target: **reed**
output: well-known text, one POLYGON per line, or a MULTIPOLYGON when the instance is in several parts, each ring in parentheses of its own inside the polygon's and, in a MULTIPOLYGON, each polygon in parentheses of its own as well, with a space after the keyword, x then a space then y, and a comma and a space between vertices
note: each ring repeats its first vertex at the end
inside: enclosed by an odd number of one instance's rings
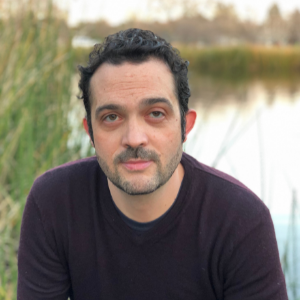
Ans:
POLYGON ((61 21, 53 17, 55 12, 50 1, 41 16, 41 11, 39 11, 39 19, 30 4, 23 8, 21 14, 16 13, 0 23, 0 97, 1 101, 0 120, 0 259, 0 299, 16 299, 17 267, 17 253, 20 227, 22 214, 27 195, 34 180, 38 175, 48 169, 77 157, 76 149, 67 149, 67 142, 69 130, 67 122, 67 115, 69 111, 71 78, 74 73, 73 57, 71 47, 71 38, 60 35, 61 21))
POLYGON ((281 78, 291 77, 300 75, 300 47, 269 47, 249 45, 247 46, 223 47, 216 47, 200 48, 184 46, 179 46, 181 55, 190 61, 190 70, 199 74, 231 79, 242 79, 254 77, 281 78))
POLYGON ((285 276, 288 292, 289 290, 289 299, 299 300, 300 298, 299 269, 300 266, 299 261, 299 239, 298 235, 299 225, 299 205, 297 197, 297 192, 295 188, 292 188, 292 196, 291 211, 288 230, 287 239, 285 243, 284 251, 282 257, 282 266, 285 276))

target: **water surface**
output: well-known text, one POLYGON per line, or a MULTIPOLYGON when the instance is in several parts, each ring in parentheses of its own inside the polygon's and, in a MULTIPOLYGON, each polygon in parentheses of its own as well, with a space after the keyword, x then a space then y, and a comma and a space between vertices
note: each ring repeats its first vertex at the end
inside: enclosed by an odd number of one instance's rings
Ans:
POLYGON ((270 210, 274 223, 282 263, 285 256, 289 257, 283 267, 289 266, 286 272, 286 278, 289 290, 290 299, 294 299, 292 285, 297 282, 296 296, 300 297, 300 241, 300 101, 300 86, 297 82, 257 81, 236 84, 228 82, 223 82, 202 78, 193 78, 191 83, 192 95, 190 102, 190 107, 195 109, 198 115, 195 127, 190 134, 185 145, 185 151, 193 156, 203 163, 216 168, 235 177, 257 194, 266 204, 270 210))

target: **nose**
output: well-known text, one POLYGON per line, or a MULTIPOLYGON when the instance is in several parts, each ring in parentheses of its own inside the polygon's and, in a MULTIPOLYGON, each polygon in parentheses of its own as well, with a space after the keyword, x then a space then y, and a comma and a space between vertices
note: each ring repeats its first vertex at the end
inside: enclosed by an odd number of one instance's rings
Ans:
POLYGON ((148 143, 148 135, 143 124, 136 119, 138 118, 133 118, 127 122, 124 133, 122 139, 122 146, 126 148, 130 147, 134 148, 141 147, 145 147, 148 143))

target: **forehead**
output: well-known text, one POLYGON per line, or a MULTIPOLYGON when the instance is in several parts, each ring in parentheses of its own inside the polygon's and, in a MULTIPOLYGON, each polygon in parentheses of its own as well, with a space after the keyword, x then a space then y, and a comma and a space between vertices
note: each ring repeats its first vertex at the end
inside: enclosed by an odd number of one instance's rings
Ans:
POLYGON ((115 102, 134 103, 145 98, 160 97, 166 98, 172 102, 177 102, 177 98, 175 95, 175 89, 174 78, 168 66, 160 60, 152 58, 142 63, 137 63, 125 62, 119 65, 114 65, 107 63, 102 64, 96 71, 92 77, 90 83, 90 89, 92 101, 92 107, 98 104, 114 101, 115 102))

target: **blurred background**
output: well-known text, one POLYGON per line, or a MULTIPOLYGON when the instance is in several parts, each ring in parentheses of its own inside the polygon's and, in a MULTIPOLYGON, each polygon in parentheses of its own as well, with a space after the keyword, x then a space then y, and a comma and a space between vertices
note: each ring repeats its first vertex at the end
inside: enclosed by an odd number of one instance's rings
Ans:
POLYGON ((281 261, 286 280, 290 300, 300 299, 300 212, 299 208, 300 172, 300 2, 289 0, 268 1, 208 0, 97 0, 40 1, 36 0, 0 0, 0 241, 0 299, 16 299, 17 265, 17 255, 22 214, 28 193, 35 178, 48 169, 63 163, 94 154, 80 124, 85 112, 82 103, 75 97, 79 94, 77 64, 87 64, 88 56, 94 44, 102 41, 106 36, 119 30, 134 27, 148 29, 165 38, 179 49, 183 57, 190 62, 189 77, 192 93, 190 107, 196 109, 198 116, 196 125, 184 146, 185 151, 204 163, 234 176, 254 191, 269 207, 274 221, 281 261))

